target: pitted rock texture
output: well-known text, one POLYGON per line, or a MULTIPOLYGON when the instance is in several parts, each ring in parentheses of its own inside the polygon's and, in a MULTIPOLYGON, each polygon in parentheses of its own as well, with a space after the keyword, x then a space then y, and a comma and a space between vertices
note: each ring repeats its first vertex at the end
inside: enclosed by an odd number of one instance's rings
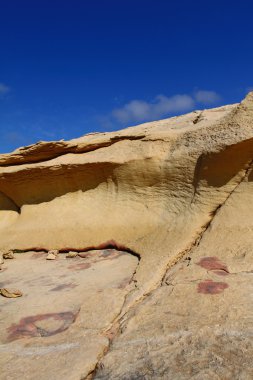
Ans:
MULTIPOLYGON (((252 229, 253 201, 252 197, 253 129, 253 92, 240 103, 204 111, 197 111, 181 116, 128 128, 118 132, 92 134, 67 142, 41 142, 0 157, 0 250, 39 251, 57 249, 61 252, 77 251, 80 255, 69 259, 68 270, 75 274, 66 282, 51 281, 50 295, 69 291, 77 298, 75 285, 78 272, 85 273, 84 281, 94 281, 94 289, 99 289, 99 280, 105 276, 105 287, 111 286, 111 271, 117 261, 120 278, 116 291, 103 292, 101 300, 93 295, 86 301, 92 305, 86 315, 91 324, 81 337, 78 322, 83 308, 76 310, 77 301, 62 310, 63 299, 59 298, 42 310, 35 307, 36 313, 15 314, 17 302, 24 302, 25 297, 10 301, 11 314, 20 317, 2 330, 3 350, 9 350, 7 355, 17 355, 16 341, 30 340, 27 358, 41 341, 54 344, 56 338, 61 352, 72 329, 78 336, 78 345, 86 348, 84 361, 69 347, 68 361, 75 357, 76 372, 71 373, 61 354, 57 364, 62 370, 60 379, 154 379, 252 379, 252 373, 252 285, 252 229), (130 261, 123 264, 119 251, 124 251, 130 261), (99 269, 103 262, 107 265, 92 275, 95 264, 99 269), (90 250, 100 250, 96 258, 90 256, 90 250), (99 310, 109 310, 105 321, 99 310), (107 260, 103 250, 112 250, 107 260)), ((44 264, 61 270, 61 254, 57 258, 44 264)), ((8 282, 9 268, 3 267, 0 278, 8 282)), ((44 376, 55 377, 56 372, 50 373, 50 359, 44 376)), ((14 268, 19 261, 13 259, 8 265, 14 268)), ((41 347, 41 352, 51 352, 53 348, 41 347)), ((24 280, 28 274, 24 271, 18 276, 24 280)), ((41 288, 36 289, 36 301, 41 288)), ((6 373, 11 370, 10 359, 6 373)), ((32 365, 35 372, 36 364, 33 360, 32 365)), ((9 318, 3 317, 4 325, 9 318)))

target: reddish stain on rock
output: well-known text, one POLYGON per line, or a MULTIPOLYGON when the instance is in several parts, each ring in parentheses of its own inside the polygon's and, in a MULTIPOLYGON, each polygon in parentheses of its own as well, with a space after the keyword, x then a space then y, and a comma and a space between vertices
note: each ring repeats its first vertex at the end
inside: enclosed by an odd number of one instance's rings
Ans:
POLYGON ((75 321, 79 312, 78 310, 76 313, 70 312, 53 313, 34 315, 36 316, 31 316, 21 319, 19 323, 11 325, 7 330, 9 334, 7 340, 12 341, 26 337, 46 337, 54 335, 62 332, 68 329, 71 324, 75 322, 75 321), (39 325, 40 322, 44 321, 50 322, 50 320, 56 322, 58 328, 41 328, 39 325))
POLYGON ((91 267, 91 264, 87 263, 75 263, 77 264, 73 264, 69 266, 68 265, 68 269, 73 270, 83 270, 87 269, 91 267))
POLYGON ((228 268, 227 268, 226 264, 220 261, 218 257, 204 257, 196 264, 199 265, 207 270, 215 271, 213 272, 218 275, 225 276, 229 274, 228 268))
POLYGON ((74 288, 78 285, 74 284, 71 284, 71 283, 69 284, 62 284, 57 286, 50 290, 51 291, 61 291, 61 290, 74 288))
POLYGON ((117 258, 125 253, 118 251, 114 249, 104 249, 102 250, 98 250, 91 252, 83 253, 79 253, 78 256, 82 258, 88 258, 95 259, 94 262, 98 262, 104 260, 111 260, 117 258))
MULTIPOLYGON (((86 247, 86 248, 82 250, 86 252, 89 251, 95 250, 114 249, 120 251, 124 251, 126 252, 133 253, 129 248, 122 244, 115 241, 116 240, 110 239, 112 240, 109 240, 96 246, 92 246, 86 247)), ((80 249, 79 251, 79 256, 83 255, 83 251, 82 253, 80 249)), ((71 250, 70 248, 69 250, 71 250)))
POLYGON ((227 287, 228 289, 228 284, 224 282, 216 282, 208 279, 198 284, 198 293, 207 294, 211 294, 211 295, 215 294, 219 294, 223 292, 227 287))
POLYGON ((112 260, 121 256, 125 253, 118 251, 117 251, 113 249, 107 249, 103 250, 99 256, 99 258, 100 258, 104 260, 112 260))
POLYGON ((82 253, 78 255, 81 258, 91 259, 91 264, 93 264, 97 263, 101 261, 108 260, 112 260, 116 259, 121 256, 125 254, 125 252, 118 251, 114 249, 106 249, 102 250, 97 250, 92 252, 86 253, 82 253))
POLYGON ((112 240, 107 241, 97 246, 96 249, 98 249, 102 250, 108 248, 114 248, 118 250, 124 251, 128 251, 128 248, 120 243, 119 243, 112 239, 112 240))

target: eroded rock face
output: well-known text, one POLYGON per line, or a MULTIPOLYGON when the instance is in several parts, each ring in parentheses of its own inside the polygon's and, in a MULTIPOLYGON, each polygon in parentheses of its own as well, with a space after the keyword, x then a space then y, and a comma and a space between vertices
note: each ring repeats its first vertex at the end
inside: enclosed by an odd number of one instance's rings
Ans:
MULTIPOLYGON (((250 296, 252 283, 253 147, 253 92, 242 103, 210 110, 198 111, 182 116, 129 128, 118 132, 93 134, 67 142, 39 143, 0 157, 0 250, 16 249, 25 251, 52 250, 79 252, 79 256, 67 259, 75 274, 66 281, 52 281, 51 293, 72 292, 75 302, 63 310, 61 298, 41 310, 16 316, 9 328, 5 323, 10 317, 3 317, 3 350, 14 353, 12 346, 17 335, 19 344, 39 344, 43 338, 50 345, 64 343, 73 329, 73 337, 80 333, 80 328, 87 328, 80 346, 85 345, 89 365, 79 355, 75 356, 77 370, 72 376, 64 366, 59 378, 74 379, 89 377, 105 379, 195 379, 252 378, 252 300, 250 296), (98 278, 106 276, 105 288, 110 287, 114 264, 117 260, 120 277, 117 291, 103 292, 101 300, 93 295, 87 301, 81 298, 74 287, 78 270, 92 273, 94 265, 102 265, 99 260, 91 266, 90 250, 116 249, 101 273, 94 269, 94 289, 99 289, 98 278), (90 327, 78 323, 82 309, 89 310, 85 318, 91 321, 90 327), (98 305, 109 312, 105 320, 98 309, 98 305), (124 252, 129 261, 122 263, 118 251, 124 252)), ((8 282, 11 267, 17 272, 19 260, 12 260, 0 276, 8 282)), ((61 253, 54 261, 43 261, 44 265, 64 270, 61 253)), ((12 313, 23 299, 11 300, 12 313)), ((19 279, 25 280, 27 273, 20 273, 19 279)), ((44 376, 51 374, 48 366, 44 376)), ((30 253, 23 253, 24 257, 30 257, 30 253)), ((57 365, 63 367, 60 358, 57 365)))
POLYGON ((121 321, 121 333, 113 340, 109 353, 101 360, 94 379, 174 379, 178 380, 199 379, 244 379, 251 380, 253 373, 252 357, 253 353, 253 262, 252 258, 253 228, 253 184, 250 172, 217 213, 212 222, 200 241, 183 260, 167 271, 161 286, 150 293, 143 301, 135 305, 121 321))

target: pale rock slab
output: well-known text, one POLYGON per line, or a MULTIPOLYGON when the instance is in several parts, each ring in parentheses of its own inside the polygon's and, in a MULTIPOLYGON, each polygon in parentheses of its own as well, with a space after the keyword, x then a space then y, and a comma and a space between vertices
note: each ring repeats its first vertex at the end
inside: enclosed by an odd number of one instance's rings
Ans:
POLYGON ((42 380, 55 379, 82 379, 94 370, 97 362, 107 349, 109 342, 106 332, 112 322, 120 313, 130 286, 133 274, 138 264, 138 259, 130 254, 123 252, 111 250, 90 251, 87 258, 76 257, 70 260, 66 258, 66 254, 60 254, 57 261, 51 262, 45 261, 46 253, 42 252, 28 252, 17 255, 16 259, 5 264, 5 268, 0 278, 0 287, 16 287, 22 291, 23 297, 13 299, 0 297, 0 379, 31 379, 38 378, 42 380))

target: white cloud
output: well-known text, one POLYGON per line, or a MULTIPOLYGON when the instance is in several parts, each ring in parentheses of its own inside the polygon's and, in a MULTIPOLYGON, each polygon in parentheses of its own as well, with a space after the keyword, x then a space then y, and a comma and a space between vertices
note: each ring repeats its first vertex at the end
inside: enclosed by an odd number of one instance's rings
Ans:
POLYGON ((136 122, 140 122, 146 120, 153 120, 158 119, 168 114, 186 111, 192 109, 195 104, 193 97, 186 95, 176 95, 169 97, 163 95, 159 95, 151 102, 147 102, 143 100, 133 100, 126 104, 121 108, 117 108, 112 111, 112 115, 117 121, 121 123, 136 122))
POLYGON ((4 95, 8 93, 9 91, 10 93, 10 88, 4 84, 2 83, 0 83, 0 95, 4 95))
POLYGON ((217 93, 213 91, 203 90, 195 90, 195 92, 188 94, 179 94, 168 97, 162 94, 158 95, 150 102, 140 99, 136 99, 128 102, 120 107, 114 108, 110 114, 97 117, 97 121, 101 128, 108 130, 115 130, 115 128, 119 127, 119 124, 128 125, 132 123, 136 123, 157 120, 191 111, 199 107, 200 104, 208 106, 219 103, 222 97, 217 93))
POLYGON ((194 94, 195 96, 195 98, 198 103, 207 104, 214 104, 220 101, 221 99, 219 95, 214 91, 199 90, 194 94))

